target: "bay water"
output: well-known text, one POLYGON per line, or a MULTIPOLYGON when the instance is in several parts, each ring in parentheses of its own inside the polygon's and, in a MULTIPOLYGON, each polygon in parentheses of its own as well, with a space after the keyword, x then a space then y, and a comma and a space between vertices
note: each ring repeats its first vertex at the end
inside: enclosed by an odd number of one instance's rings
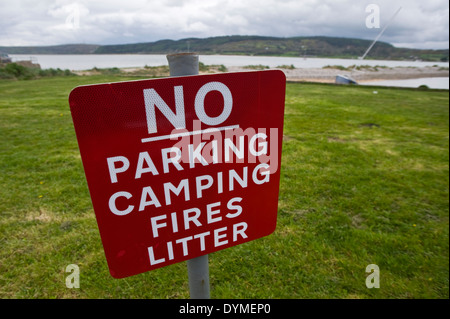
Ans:
MULTIPOLYGON (((449 62, 400 61, 379 60, 340 59, 328 58, 255 56, 221 55, 200 55, 199 61, 207 65, 223 65, 227 67, 235 66, 262 65, 272 68, 283 66, 293 66, 296 68, 321 68, 328 65, 340 65, 344 67, 348 67, 352 65, 361 65, 395 67, 418 67, 435 66, 449 68, 449 62)), ((91 69, 95 67, 100 68, 124 68, 169 65, 165 55, 149 54, 115 54, 99 55, 95 54, 77 55, 16 55, 12 54, 13 61, 22 60, 31 60, 36 63, 40 63, 42 69, 53 68, 67 69, 75 71, 91 69)), ((426 85, 431 88, 440 88, 449 89, 449 83, 448 78, 424 78, 417 82, 409 80, 403 80, 379 81, 367 83, 373 85, 402 86, 407 86, 416 87, 420 85, 426 85)))

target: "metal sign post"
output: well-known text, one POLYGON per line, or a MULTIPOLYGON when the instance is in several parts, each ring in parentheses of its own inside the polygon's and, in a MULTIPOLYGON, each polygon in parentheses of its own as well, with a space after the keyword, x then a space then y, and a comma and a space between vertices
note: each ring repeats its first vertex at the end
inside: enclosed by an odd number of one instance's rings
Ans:
MULTIPOLYGON (((208 255, 204 255, 199 257, 187 260, 190 296, 191 299, 209 299, 210 297, 209 272, 208 255)), ((199 58, 197 54, 193 53, 181 53, 175 54, 166 55, 169 63, 170 76, 178 76, 197 75, 199 72, 199 58)))

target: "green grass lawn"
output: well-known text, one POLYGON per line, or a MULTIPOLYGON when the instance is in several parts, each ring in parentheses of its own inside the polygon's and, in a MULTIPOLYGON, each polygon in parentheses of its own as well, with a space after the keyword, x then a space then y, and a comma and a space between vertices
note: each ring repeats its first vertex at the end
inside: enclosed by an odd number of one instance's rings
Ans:
MULTIPOLYGON (((436 91, 308 84, 287 84, 285 125, 277 231, 270 236, 210 255, 211 298, 449 298, 449 91, 436 91), (380 269, 380 289, 367 289, 365 267, 376 263, 380 269)), ((113 279, 109 274, 85 179, 67 99, 72 88, 81 84, 122 81, 128 78, 102 75, 87 77, 58 77, 26 81, 0 80, 0 298, 189 298, 186 264, 181 263, 124 279, 113 279), (80 289, 70 289, 65 286, 65 267, 76 263, 80 269, 80 289)))

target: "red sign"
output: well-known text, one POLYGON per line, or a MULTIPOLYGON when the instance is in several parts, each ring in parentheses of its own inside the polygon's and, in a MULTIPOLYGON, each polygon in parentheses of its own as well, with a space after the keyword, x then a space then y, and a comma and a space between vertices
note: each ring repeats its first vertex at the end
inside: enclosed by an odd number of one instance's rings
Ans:
POLYGON ((250 241, 271 234, 276 226, 285 94, 285 77, 282 71, 266 71, 191 76, 80 86, 71 91, 69 100, 78 143, 104 249, 111 275, 116 278, 126 277, 196 257, 250 241))

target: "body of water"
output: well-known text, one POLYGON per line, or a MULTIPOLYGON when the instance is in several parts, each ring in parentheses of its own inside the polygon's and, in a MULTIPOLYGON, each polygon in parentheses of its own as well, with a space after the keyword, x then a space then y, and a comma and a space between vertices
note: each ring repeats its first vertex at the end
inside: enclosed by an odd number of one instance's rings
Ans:
POLYGON ((449 77, 435 77, 433 78, 420 78, 416 79, 394 80, 388 80, 372 81, 359 84, 362 85, 368 85, 398 87, 412 87, 416 88, 422 85, 426 85, 430 88, 437 89, 449 89, 449 77))
MULTIPOLYGON (((228 67, 232 66, 263 65, 271 68, 275 68, 282 65, 292 65, 297 68, 321 68, 328 65, 340 65, 346 67, 353 65, 362 65, 396 67, 423 67, 436 65, 440 67, 449 67, 449 63, 439 62, 405 61, 369 60, 347 59, 315 58, 291 57, 249 56, 215 55, 200 55, 199 61, 207 65, 224 65, 228 67)), ((85 70, 95 68, 109 68, 116 67, 120 68, 169 65, 165 55, 126 54, 120 55, 115 54, 105 55, 17 55, 11 55, 14 60, 28 60, 32 59, 34 63, 39 63, 43 69, 52 68, 56 68, 74 70, 85 70)), ((370 84, 396 86, 412 85, 416 87, 422 84, 428 85, 431 88, 449 88, 449 83, 448 78, 427 78, 428 80, 421 79, 420 84, 416 86, 416 82, 409 80, 382 81, 367 83, 370 84)))
MULTIPOLYGON (((327 65, 341 65, 345 67, 353 65, 362 65, 395 67, 399 66, 404 67, 420 67, 437 65, 444 67, 449 67, 449 63, 435 62, 407 61, 364 60, 352 59, 309 58, 295 57, 242 56, 222 55, 200 55, 199 60, 207 65, 215 64, 228 66, 266 65, 272 68, 283 65, 293 65, 297 68, 321 68, 327 65)), ((74 70, 85 70, 95 68, 109 68, 116 67, 120 68, 129 67, 135 67, 168 65, 168 63, 165 55, 145 55, 129 54, 117 55, 113 54, 109 55, 9 55, 15 60, 32 59, 40 64, 42 68, 56 68, 74 70)))

